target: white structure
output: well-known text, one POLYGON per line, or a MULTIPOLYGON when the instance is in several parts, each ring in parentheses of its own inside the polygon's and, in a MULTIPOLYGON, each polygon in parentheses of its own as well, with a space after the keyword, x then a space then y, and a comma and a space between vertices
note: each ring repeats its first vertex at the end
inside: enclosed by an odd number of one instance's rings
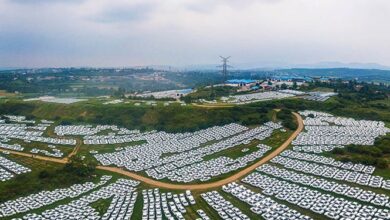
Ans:
POLYGON ((247 94, 242 95, 238 95, 230 96, 227 101, 228 103, 241 104, 245 104, 260 101, 272 100, 276 99, 280 99, 292 97, 296 96, 292 94, 277 92, 271 91, 269 92, 263 92, 247 94))

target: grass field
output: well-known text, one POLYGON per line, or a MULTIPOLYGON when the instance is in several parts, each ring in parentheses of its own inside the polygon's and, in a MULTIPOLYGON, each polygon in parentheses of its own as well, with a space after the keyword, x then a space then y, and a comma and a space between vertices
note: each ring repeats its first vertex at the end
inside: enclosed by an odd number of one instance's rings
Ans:
POLYGON ((112 200, 112 197, 108 199, 100 199, 97 201, 91 204, 91 207, 95 209, 99 214, 101 216, 107 211, 109 207, 112 200))
POLYGON ((258 150, 257 145, 261 142, 258 140, 254 140, 249 144, 242 144, 219 152, 211 155, 209 155, 203 158, 206 161, 215 158, 223 156, 233 158, 231 159, 235 159, 246 155, 254 152, 258 150))
POLYGON ((286 129, 286 131, 277 130, 273 132, 273 133, 270 137, 265 139, 265 140, 259 142, 261 143, 269 146, 274 149, 275 148, 279 146, 286 140, 290 137, 293 132, 293 131, 286 129))
POLYGON ((155 106, 136 106, 124 103, 113 105, 103 105, 101 102, 93 100, 85 102, 66 105, 65 104, 26 102, 16 99, 1 102, 0 114, 16 114, 28 116, 40 119, 46 119, 68 124, 109 124, 124 127, 131 129, 150 130, 163 130, 169 132, 178 132, 193 131, 217 125, 221 125, 234 122, 250 125, 252 123, 259 124, 259 120, 267 121, 267 112, 272 110, 271 108, 260 111, 256 108, 248 108, 241 106, 230 108, 203 108, 190 105, 184 106, 179 106, 175 104, 164 106, 159 105, 155 106))

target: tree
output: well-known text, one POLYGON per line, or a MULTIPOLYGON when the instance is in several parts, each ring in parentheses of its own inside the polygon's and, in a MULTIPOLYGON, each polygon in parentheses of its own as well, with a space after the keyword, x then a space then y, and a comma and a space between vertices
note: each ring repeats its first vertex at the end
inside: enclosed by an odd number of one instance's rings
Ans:
POLYGON ((378 159, 377 159, 376 163, 376 167, 381 169, 385 169, 388 168, 388 164, 386 160, 382 158, 378 159))
POLYGON ((76 155, 70 158, 69 162, 65 165, 64 170, 67 172, 73 173, 81 177, 88 177, 92 175, 95 172, 97 164, 95 161, 90 160, 86 160, 84 161, 80 156, 76 155))
POLYGON ((292 88, 295 89, 297 89, 298 86, 296 81, 294 81, 293 84, 292 88))
POLYGON ((50 175, 50 173, 46 170, 44 170, 40 172, 38 176, 40 179, 44 179, 49 177, 50 175))

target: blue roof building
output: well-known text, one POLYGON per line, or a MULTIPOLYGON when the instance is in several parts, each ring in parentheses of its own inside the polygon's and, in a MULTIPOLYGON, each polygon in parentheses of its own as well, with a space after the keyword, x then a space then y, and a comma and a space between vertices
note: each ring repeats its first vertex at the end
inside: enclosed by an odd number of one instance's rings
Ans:
POLYGON ((255 80, 245 79, 230 79, 232 80, 227 80, 227 83, 234 84, 248 84, 256 82, 255 80))

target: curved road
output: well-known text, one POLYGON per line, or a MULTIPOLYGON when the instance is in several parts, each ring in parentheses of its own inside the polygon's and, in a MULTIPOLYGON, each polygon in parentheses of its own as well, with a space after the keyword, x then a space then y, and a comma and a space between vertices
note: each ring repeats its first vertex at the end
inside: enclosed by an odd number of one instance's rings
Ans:
POLYGON ((293 113, 296 118, 298 122, 298 127, 290 137, 281 145, 275 150, 265 157, 264 157, 259 161, 254 164, 227 178, 214 182, 209 183, 191 184, 181 184, 167 183, 145 177, 129 171, 126 171, 120 168, 108 167, 102 166, 98 166, 97 169, 109 171, 118 173, 146 183, 150 185, 162 188, 180 190, 202 190, 219 187, 229 183, 237 180, 245 176, 254 170, 259 166, 266 163, 270 160, 275 157, 288 147, 290 144, 304 128, 302 119, 300 115, 296 113, 293 113))
MULTIPOLYGON (((116 167, 98 166, 95 168, 102 170, 113 172, 127 176, 131 178, 145 183, 155 187, 178 190, 203 190, 212 188, 216 188, 237 180, 245 176, 257 168, 257 167, 266 163, 270 160, 275 157, 288 147, 290 144, 298 135, 304 128, 302 117, 298 113, 293 113, 296 118, 298 122, 298 127, 290 137, 281 145, 275 150, 254 164, 224 179, 217 181, 209 183, 189 184, 181 184, 169 183, 163 182, 156 180, 128 171, 116 167)), ((64 164, 68 162, 68 157, 62 159, 58 159, 26 153, 8 150, 1 150, 6 151, 12 154, 29 157, 37 159, 46 161, 50 161, 64 164)), ((78 143, 75 149, 71 154, 72 155, 76 154, 80 146, 80 143, 78 143)))

